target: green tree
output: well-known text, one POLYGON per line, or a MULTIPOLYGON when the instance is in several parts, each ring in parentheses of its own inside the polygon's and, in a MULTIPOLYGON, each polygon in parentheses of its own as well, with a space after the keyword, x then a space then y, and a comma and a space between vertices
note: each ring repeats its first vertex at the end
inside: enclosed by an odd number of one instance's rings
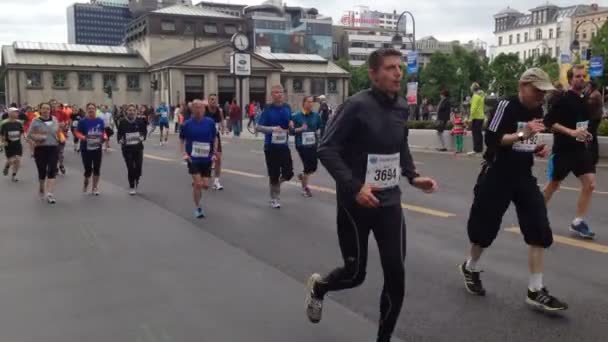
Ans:
POLYGON ((501 54, 494 59, 490 65, 490 69, 492 80, 492 84, 491 89, 501 96, 515 95, 517 92, 519 78, 524 69, 524 65, 519 61, 519 57, 515 54, 501 54))
POLYGON ((371 81, 368 75, 368 67, 367 63, 357 67, 353 67, 350 71, 351 75, 350 84, 350 95, 356 94, 358 92, 362 90, 367 89, 371 87, 371 81))
POLYGON ((435 103, 438 101, 440 92, 446 88, 452 95, 458 93, 459 86, 457 72, 458 67, 455 59, 453 56, 439 52, 436 52, 431 56, 430 61, 419 74, 420 86, 419 88, 421 96, 429 98, 435 103))
POLYGON ((594 56, 603 56, 604 64, 604 73, 601 78, 597 79, 599 84, 602 88, 608 85, 608 81, 606 79, 607 74, 608 50, 608 26, 605 22, 596 35, 592 38, 590 47, 591 47, 593 57, 594 56))

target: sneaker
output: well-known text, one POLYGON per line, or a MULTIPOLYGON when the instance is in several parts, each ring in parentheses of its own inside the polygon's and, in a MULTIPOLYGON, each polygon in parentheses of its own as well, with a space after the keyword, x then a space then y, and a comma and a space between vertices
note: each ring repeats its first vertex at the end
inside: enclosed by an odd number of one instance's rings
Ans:
POLYGON ((529 289, 527 294, 526 303, 532 306, 545 311, 560 311, 568 309, 568 305, 555 297, 550 295, 546 287, 544 287, 538 291, 533 291, 529 289))
POLYGON ((213 190, 223 190, 224 188, 221 184, 218 179, 216 179, 213 186, 213 190))
POLYGON ((316 273, 311 275, 307 283, 307 293, 305 301, 306 310, 306 314, 310 322, 315 323, 319 323, 322 317, 323 299, 315 296, 314 291, 315 284, 321 281, 321 276, 316 273))
POLYGON ((66 170, 64 166, 65 165, 61 165, 60 164, 59 169, 63 176, 64 175, 66 174, 66 170))
POLYGON ((307 197, 312 197, 312 193, 310 189, 311 188, 306 187, 302 189, 302 196, 307 197))
POLYGON ((575 233, 579 235, 581 237, 587 239, 594 239, 595 235, 595 234, 584 221, 582 221, 577 225, 571 224, 570 229, 570 231, 575 233))
POLYGON ((94 188, 93 190, 92 188, 92 194, 95 196, 99 196, 100 194, 100 193, 98 189, 94 188))
POLYGON ((18 182, 18 179, 16 174, 13 174, 11 178, 11 181, 14 182, 18 182))
POLYGON ((469 271, 466 267, 466 262, 459 266, 460 273, 463 274, 465 287, 469 293, 480 296, 485 296, 486 291, 485 290, 480 279, 480 272, 476 271, 469 271))
POLYGON ((278 209, 282 208, 281 207, 281 206, 280 202, 276 199, 272 199, 270 202, 270 204, 271 208, 278 209))
POLYGON ((50 204, 55 204, 56 202, 55 198, 54 198, 53 194, 49 193, 46 196, 47 202, 50 204))
POLYGON ((134 188, 130 188, 129 195, 133 196, 137 194, 136 189, 134 188))
POLYGON ((200 208, 196 208, 194 212, 194 217, 198 219, 206 217, 205 216, 205 215, 202 209, 202 208, 198 207, 200 208))
POLYGON ((469 153, 468 151, 466 155, 468 156, 472 156, 477 155, 477 152, 473 151, 470 151, 469 153))
POLYGON ((447 148, 437 148, 436 150, 440 152, 447 152, 448 151, 447 148))
POLYGON ((3 174, 4 176, 8 176, 9 172, 9 168, 7 165, 3 170, 3 174))

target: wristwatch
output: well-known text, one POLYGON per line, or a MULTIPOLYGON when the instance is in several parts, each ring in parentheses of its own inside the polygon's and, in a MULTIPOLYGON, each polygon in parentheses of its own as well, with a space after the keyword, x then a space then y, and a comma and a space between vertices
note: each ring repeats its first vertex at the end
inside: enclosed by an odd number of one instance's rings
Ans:
POLYGON ((519 141, 523 142, 525 140, 524 137, 524 133, 525 132, 521 131, 517 133, 517 138, 518 136, 519 141))

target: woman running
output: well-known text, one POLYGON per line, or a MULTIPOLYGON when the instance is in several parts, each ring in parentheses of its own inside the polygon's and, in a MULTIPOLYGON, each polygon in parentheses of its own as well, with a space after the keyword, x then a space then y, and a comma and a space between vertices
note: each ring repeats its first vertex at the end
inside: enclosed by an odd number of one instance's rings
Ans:
POLYGON ((88 103, 86 107, 87 114, 85 118, 81 119, 75 131, 75 134, 81 142, 80 148, 84 170, 84 177, 83 192, 87 194, 91 176, 93 176, 92 191, 92 195, 99 196, 99 188, 100 172, 102 160, 102 146, 107 137, 104 130, 104 123, 103 119, 97 117, 97 106, 93 103, 88 103))
POLYGON ((117 138, 118 142, 122 147, 122 153, 128 170, 129 194, 136 195, 136 191, 138 187, 142 172, 143 154, 144 147, 143 142, 147 136, 147 127, 146 122, 138 118, 135 105, 132 104, 127 107, 127 113, 126 118, 120 121, 118 125, 118 129, 117 138))
POLYGON ((38 171, 39 181, 39 197, 44 200, 46 192, 46 199, 49 204, 55 204, 56 202, 53 192, 57 170, 58 161, 59 129, 59 124, 57 120, 51 116, 51 107, 49 103, 43 103, 39 105, 40 116, 32 121, 28 134, 28 138, 34 151, 33 156, 35 160, 38 171))

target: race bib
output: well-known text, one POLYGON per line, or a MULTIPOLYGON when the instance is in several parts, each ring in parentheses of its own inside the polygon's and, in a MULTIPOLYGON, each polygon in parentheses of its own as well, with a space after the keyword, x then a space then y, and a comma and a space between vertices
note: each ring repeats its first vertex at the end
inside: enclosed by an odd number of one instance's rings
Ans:
POLYGON ((303 133, 302 134, 302 145, 304 146, 308 146, 315 145, 316 141, 316 136, 315 132, 305 132, 303 133))
MULTIPOLYGON (((519 152, 534 152, 539 144, 542 140, 541 135, 537 134, 523 141, 518 141, 512 145, 513 150, 519 152)), ((518 127, 517 132, 520 132, 524 130, 527 124, 526 122, 518 122, 518 127)))
POLYGON ((8 140, 14 142, 14 141, 18 141, 20 140, 21 132, 19 131, 9 131, 8 134, 8 140))
POLYGON ((87 150, 97 150, 101 148, 101 137, 97 136, 88 136, 86 140, 87 144, 87 150))
POLYGON ((369 154, 368 157, 366 177, 365 183, 379 188, 384 189, 395 187, 399 185, 400 177, 400 153, 386 155, 382 154, 369 154))
POLYGON ((271 143, 274 144, 286 144, 287 142, 287 132, 273 132, 272 135, 271 143))
POLYGON ((78 126, 78 121, 73 121, 71 126, 74 128, 77 128, 78 126))
POLYGON ((141 137, 139 132, 134 132, 130 133, 126 133, 125 135, 126 145, 136 145, 140 143, 141 141, 140 137, 141 137))
POLYGON ((191 157, 196 158, 204 158, 209 157, 209 156, 211 149, 211 145, 210 143, 200 142, 193 142, 192 145, 192 150, 191 157))

